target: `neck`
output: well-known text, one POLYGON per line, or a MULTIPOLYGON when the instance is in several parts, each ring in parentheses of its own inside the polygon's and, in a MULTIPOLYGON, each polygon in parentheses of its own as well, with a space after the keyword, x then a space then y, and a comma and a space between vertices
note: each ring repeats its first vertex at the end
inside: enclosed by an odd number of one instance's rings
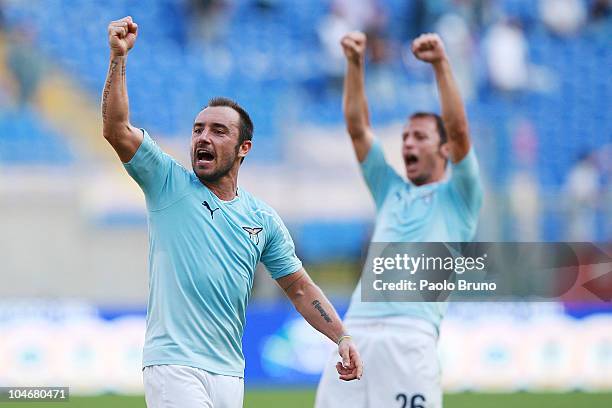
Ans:
POLYGON ((417 186, 421 186, 429 184, 438 182, 444 179, 446 172, 444 168, 440 169, 436 169, 426 180, 411 180, 412 183, 417 186))
POLYGON ((429 181, 429 183, 435 183, 440 181, 444 179, 446 173, 444 168, 439 171, 434 172, 431 177, 429 181))
POLYGON ((224 201, 230 201, 236 197, 237 193, 237 170, 232 169, 232 170, 223 176, 215 180, 206 180, 200 179, 201 183, 211 190, 218 198, 224 201))

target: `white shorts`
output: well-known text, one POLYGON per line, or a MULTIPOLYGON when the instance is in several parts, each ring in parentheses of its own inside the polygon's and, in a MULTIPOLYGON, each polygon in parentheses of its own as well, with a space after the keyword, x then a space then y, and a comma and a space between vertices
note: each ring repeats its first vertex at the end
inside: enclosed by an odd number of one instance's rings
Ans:
POLYGON ((186 366, 174 365, 156 365, 143 368, 143 375, 146 405, 150 408, 243 408, 244 385, 243 378, 223 375, 214 374, 201 369, 186 366))
POLYGON ((437 354, 437 333, 433 326, 422 320, 403 317, 389 317, 391 318, 347 319, 345 324, 357 347, 364 364, 363 379, 346 382, 339 379, 334 364, 340 360, 336 350, 332 355, 323 374, 317 390, 315 408, 322 408, 442 408, 442 398, 439 361, 437 354))

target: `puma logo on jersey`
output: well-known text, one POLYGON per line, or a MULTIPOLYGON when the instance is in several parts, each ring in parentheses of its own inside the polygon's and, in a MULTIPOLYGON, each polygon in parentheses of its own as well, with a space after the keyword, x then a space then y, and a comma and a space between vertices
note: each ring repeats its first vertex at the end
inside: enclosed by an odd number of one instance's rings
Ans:
POLYGON ((259 233, 264 229, 260 227, 241 227, 249 234, 249 238, 257 245, 259 244, 259 233))
POLYGON ((202 204, 203 206, 207 208, 210 213, 211 217, 211 219, 214 219, 214 211, 219 210, 219 207, 212 209, 207 201, 203 201, 202 204))

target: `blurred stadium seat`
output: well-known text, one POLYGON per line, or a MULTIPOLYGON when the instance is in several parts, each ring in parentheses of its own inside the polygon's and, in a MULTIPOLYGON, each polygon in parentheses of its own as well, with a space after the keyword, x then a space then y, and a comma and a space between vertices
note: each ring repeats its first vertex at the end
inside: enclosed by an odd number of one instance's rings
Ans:
POLYGON ((74 160, 73 154, 60 135, 48 126, 44 120, 28 109, 19 111, 0 113, 0 163, 10 165, 30 165, 34 164, 41 165, 61 166, 69 164, 74 160))

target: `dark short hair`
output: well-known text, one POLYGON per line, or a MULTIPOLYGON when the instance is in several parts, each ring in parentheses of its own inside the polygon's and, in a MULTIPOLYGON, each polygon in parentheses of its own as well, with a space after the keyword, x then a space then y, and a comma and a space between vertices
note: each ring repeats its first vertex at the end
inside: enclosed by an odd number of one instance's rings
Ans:
POLYGON ((252 121, 249 115, 244 108, 243 108, 235 101, 229 98, 223 97, 215 97, 210 99, 207 105, 202 109, 206 109, 208 107, 230 107, 238 113, 240 117, 239 145, 248 140, 252 140, 254 130, 254 126, 252 121))
POLYGON ((440 140, 440 145, 441 145, 447 142, 447 135, 443 120, 440 115, 430 112, 418 112, 411 114, 410 119, 426 118, 430 118, 434 119, 436 123, 436 127, 439 134, 440 140))

